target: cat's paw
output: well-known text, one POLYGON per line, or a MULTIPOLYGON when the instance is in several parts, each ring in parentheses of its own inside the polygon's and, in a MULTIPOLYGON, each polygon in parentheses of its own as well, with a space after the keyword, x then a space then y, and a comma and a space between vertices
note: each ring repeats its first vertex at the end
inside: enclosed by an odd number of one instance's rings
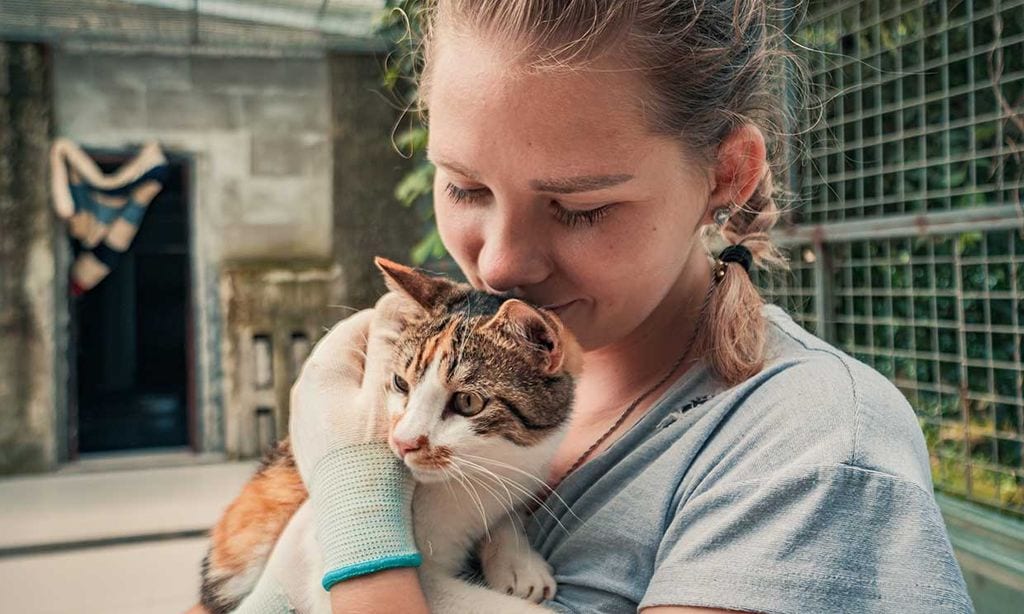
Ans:
POLYGON ((481 561, 483 572, 489 586, 495 590, 537 603, 554 597, 556 590, 556 584, 551 566, 538 554, 530 548, 506 547, 485 553, 481 561))

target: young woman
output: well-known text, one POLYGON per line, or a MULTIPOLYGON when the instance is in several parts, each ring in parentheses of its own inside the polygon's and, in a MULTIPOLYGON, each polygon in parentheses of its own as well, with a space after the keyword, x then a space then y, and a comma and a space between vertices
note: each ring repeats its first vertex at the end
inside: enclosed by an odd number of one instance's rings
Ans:
MULTIPOLYGON (((876 372, 798 327, 781 309, 762 304, 747 270, 782 263, 767 234, 778 217, 770 168, 782 80, 771 22, 775 9, 762 0, 437 0, 428 6, 421 93, 430 124, 429 156, 437 168, 434 196, 439 231, 447 247, 474 287, 517 295, 555 310, 585 348, 585 367, 568 436, 558 454, 549 482, 583 522, 565 530, 540 513, 530 529, 530 541, 555 569, 558 591, 548 608, 577 612, 966 612, 972 609, 932 494, 927 451, 913 412, 896 388, 876 372)), ((335 612, 427 611, 415 570, 396 562, 393 569, 349 577, 330 588, 335 612)), ((314 425, 326 419, 304 406, 296 419, 314 425)), ((301 467, 325 452, 296 452, 301 467)))

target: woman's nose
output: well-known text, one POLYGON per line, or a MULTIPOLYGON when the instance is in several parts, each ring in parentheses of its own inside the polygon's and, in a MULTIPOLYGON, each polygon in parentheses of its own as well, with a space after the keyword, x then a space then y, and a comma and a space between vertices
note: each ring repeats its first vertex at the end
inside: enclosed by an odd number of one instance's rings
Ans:
POLYGON ((550 274, 550 262, 546 242, 539 232, 529 222, 509 219, 488 225, 478 256, 478 273, 486 289, 498 293, 506 293, 518 288, 527 287, 544 281, 550 274))

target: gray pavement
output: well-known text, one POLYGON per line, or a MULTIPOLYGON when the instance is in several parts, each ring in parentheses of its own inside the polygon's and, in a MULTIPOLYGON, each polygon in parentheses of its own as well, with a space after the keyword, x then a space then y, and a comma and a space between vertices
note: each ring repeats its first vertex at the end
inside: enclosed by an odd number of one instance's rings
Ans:
POLYGON ((199 564, 207 546, 203 536, 255 469, 252 462, 83 473, 67 473, 0 480, 0 611, 24 614, 90 613, 117 614, 149 614, 183 612, 196 602, 199 564))

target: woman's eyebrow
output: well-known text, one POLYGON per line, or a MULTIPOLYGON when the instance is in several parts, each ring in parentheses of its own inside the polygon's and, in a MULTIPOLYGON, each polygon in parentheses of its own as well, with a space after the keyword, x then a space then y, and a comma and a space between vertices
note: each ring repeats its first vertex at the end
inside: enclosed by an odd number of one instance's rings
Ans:
POLYGON ((606 188, 621 184, 634 179, 633 175, 627 174, 614 174, 610 175, 588 175, 554 179, 538 180, 530 180, 530 187, 536 191, 563 194, 592 191, 606 188))
POLYGON ((428 148, 427 153, 427 159, 436 165, 452 170, 463 176, 475 181, 479 181, 478 175, 469 169, 468 169, 453 161, 444 158, 431 156, 428 148))
MULTIPOLYGON (((536 180, 530 180, 530 186, 534 191, 564 194, 592 191, 611 187, 634 179, 634 175, 626 174, 610 174, 608 175, 586 175, 563 178, 536 180)), ((428 149, 427 158, 436 165, 452 170, 463 176, 475 181, 479 181, 478 174, 454 161, 438 156, 431 156, 428 149)))

